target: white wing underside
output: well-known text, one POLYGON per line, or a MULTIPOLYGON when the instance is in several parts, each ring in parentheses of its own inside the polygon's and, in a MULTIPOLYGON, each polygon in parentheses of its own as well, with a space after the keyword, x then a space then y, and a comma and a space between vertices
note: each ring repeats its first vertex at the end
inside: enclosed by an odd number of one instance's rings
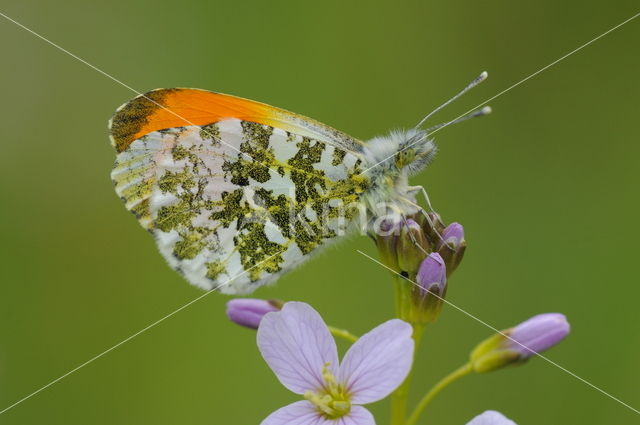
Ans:
POLYGON ((122 197, 128 209, 136 214, 141 224, 153 234, 160 251, 172 268, 182 273, 189 282, 204 289, 215 289, 228 294, 249 293, 303 262, 319 247, 344 232, 355 217, 351 211, 368 181, 359 175, 361 160, 359 153, 349 152, 333 144, 312 139, 267 126, 234 119, 228 119, 206 126, 190 126, 152 132, 135 141, 123 152, 118 154, 112 175, 118 195, 122 197))

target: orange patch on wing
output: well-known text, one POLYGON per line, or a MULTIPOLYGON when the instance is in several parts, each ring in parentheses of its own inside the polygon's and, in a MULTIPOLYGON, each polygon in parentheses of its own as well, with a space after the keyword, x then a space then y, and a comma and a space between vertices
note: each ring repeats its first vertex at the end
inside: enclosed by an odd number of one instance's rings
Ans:
POLYGON ((147 93, 132 100, 117 111, 112 120, 110 131, 117 152, 122 152, 134 141, 151 132, 170 128, 197 125, 201 126, 217 122, 229 118, 233 118, 273 126, 283 123, 277 118, 283 115, 294 115, 283 110, 261 103, 238 97, 197 89, 159 89, 147 93))

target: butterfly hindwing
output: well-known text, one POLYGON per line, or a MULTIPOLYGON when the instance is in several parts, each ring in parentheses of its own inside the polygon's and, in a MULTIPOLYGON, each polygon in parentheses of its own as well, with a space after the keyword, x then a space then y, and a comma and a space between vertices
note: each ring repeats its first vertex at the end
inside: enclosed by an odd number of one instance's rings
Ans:
POLYGON ((175 98, 170 103, 166 99, 183 89, 171 89, 162 96, 156 91, 142 101, 135 99, 117 112, 111 127, 114 144, 119 152, 112 175, 118 193, 143 226, 153 234, 160 250, 171 266, 183 274, 191 283, 206 289, 217 289, 226 293, 247 293, 268 282, 307 259, 318 248, 341 233, 355 214, 361 195, 369 181, 360 174, 362 160, 358 152, 346 148, 358 149, 360 142, 314 121, 261 104, 252 112, 247 109, 253 102, 241 99, 239 105, 233 104, 234 97, 215 94, 216 98, 194 101, 194 90, 188 89, 185 101, 194 102, 183 107, 175 98), (176 123, 149 99, 164 106, 167 101, 184 125, 165 127, 176 123), (203 118, 204 110, 211 118, 203 118), (212 99, 223 105, 211 104, 212 99))

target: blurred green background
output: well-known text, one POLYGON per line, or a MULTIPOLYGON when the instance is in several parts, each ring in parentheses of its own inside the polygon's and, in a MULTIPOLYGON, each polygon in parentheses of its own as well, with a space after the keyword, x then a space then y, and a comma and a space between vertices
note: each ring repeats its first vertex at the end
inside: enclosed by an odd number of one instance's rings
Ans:
MULTIPOLYGON (((308 115, 362 139, 413 124, 485 69, 490 79, 431 122, 453 118, 638 12, 638 1, 405 1, 389 2, 181 1, 15 1, 2 2, 1 11, 137 90, 176 86, 205 88, 250 98, 308 115)), ((464 263, 450 283, 449 300, 498 328, 506 328, 542 311, 565 312, 573 325, 572 336, 547 354, 552 360, 635 407, 640 408, 637 256, 640 148, 638 141, 640 18, 491 102, 495 114, 438 132, 440 154, 435 163, 412 182, 425 185, 444 220, 464 223, 470 246, 464 263)), ((114 157, 105 132, 108 118, 134 93, 0 17, 1 65, 0 246, 0 410, 202 294, 166 266, 149 236, 115 196, 109 176, 114 157)), ((227 296, 212 294, 0 416, 0 424, 257 424, 271 411, 298 398, 279 384, 256 351, 254 332, 230 324, 223 315, 227 296)), ((421 424, 460 425, 485 409, 498 409, 522 424, 638 424, 638 415, 542 359, 534 359, 526 366, 468 378, 443 392, 421 424)), ((307 301, 316 307, 329 323, 362 333, 392 316, 392 291, 387 273, 354 250, 376 253, 365 237, 355 237, 335 247, 255 296, 307 301)), ((465 360, 468 350, 492 331, 450 307, 428 333, 417 361, 415 388, 425 388, 465 360)), ((381 424, 385 424, 389 406, 384 401, 371 407, 381 424)))

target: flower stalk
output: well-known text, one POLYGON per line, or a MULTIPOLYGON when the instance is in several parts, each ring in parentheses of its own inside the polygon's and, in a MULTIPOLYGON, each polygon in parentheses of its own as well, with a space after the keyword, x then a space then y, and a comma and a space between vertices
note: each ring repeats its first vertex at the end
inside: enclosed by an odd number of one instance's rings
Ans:
MULTIPOLYGON (((407 414, 408 406, 408 398, 410 390, 412 375, 412 370, 403 382, 391 395, 391 425, 404 425, 407 414)), ((413 330, 412 337, 414 341, 414 351, 413 355, 415 360, 416 353, 424 332, 425 326, 420 324, 412 324, 413 330)))
MULTIPOLYGON (((436 251, 442 248, 439 237, 442 228, 434 229, 431 223, 438 223, 438 220, 426 220, 423 215, 418 215, 404 219, 397 223, 383 222, 373 238, 376 242, 382 262, 395 272, 393 277, 396 317, 411 324, 413 329, 414 351, 418 347, 426 325, 436 320, 440 313, 446 291, 447 277, 445 261, 436 251)), ((391 425, 404 425, 408 409, 407 405, 411 381, 411 374, 405 380, 391 395, 391 425)), ((446 249, 455 250, 457 244, 451 243, 446 249)), ((463 226, 458 225, 460 232, 463 226)))
POLYGON ((468 362, 446 376, 433 386, 422 398, 404 425, 415 425, 421 415, 434 398, 445 388, 454 382, 471 373, 487 373, 511 365, 522 364, 537 353, 548 349, 560 342, 569 334, 570 326, 563 314, 556 313, 547 313, 537 315, 514 327, 495 334, 478 344, 472 351, 468 362))
POLYGON ((353 334, 347 330, 331 326, 327 326, 330 332, 334 337, 338 337, 343 339, 349 342, 354 343, 358 341, 359 337, 353 334))
POLYGON ((433 399, 445 388, 454 382, 473 372, 473 368, 470 363, 466 363, 443 378, 439 381, 425 394, 411 414, 405 424, 406 425, 415 425, 423 412, 433 399))
MULTIPOLYGON (((418 348, 426 325, 436 320, 440 313, 446 291, 447 279, 446 262, 457 265, 462 256, 455 255, 463 239, 462 226, 456 224, 454 231, 447 241, 447 246, 443 248, 444 239, 440 235, 448 229, 440 225, 439 217, 431 216, 427 219, 422 212, 412 217, 404 218, 398 222, 382 221, 372 237, 376 242, 381 260, 385 265, 395 272, 393 277, 396 317, 411 324, 413 329, 414 351, 418 348), (447 260, 443 259, 437 252, 447 250, 447 260)), ((391 395, 391 425, 404 425, 408 409, 407 405, 411 381, 411 374, 405 380, 391 395)))

